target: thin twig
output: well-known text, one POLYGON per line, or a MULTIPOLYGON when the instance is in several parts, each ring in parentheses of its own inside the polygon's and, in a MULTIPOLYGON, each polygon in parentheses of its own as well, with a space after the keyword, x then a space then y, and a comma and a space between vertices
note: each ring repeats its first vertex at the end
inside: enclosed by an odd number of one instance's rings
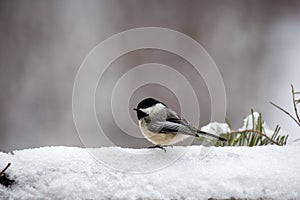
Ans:
POLYGON ((292 92, 293 104, 295 112, 297 118, 299 123, 300 123, 300 118, 298 114, 296 103, 295 96, 294 88, 292 84, 291 83, 292 92))
POLYGON ((292 142, 295 142, 300 141, 300 138, 296 139, 292 142))
POLYGON ((288 112, 282 108, 275 104, 271 102, 269 103, 271 104, 277 108, 282 111, 294 120, 298 125, 299 126, 300 126, 300 122, 299 122, 288 112))
POLYGON ((282 146, 277 142, 275 141, 271 138, 262 132, 254 130, 244 130, 240 131, 233 131, 228 133, 232 134, 236 134, 247 133, 256 133, 262 136, 263 136, 269 140, 273 143, 277 145, 282 146))
POLYGON ((2 176, 6 170, 10 167, 11 163, 8 163, 6 167, 0 172, 0 176, 2 176))

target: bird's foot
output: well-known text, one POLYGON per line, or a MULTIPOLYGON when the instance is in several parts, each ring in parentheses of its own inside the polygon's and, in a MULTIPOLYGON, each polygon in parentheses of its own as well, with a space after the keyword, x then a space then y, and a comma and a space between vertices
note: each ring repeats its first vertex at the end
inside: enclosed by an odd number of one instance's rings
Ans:
POLYGON ((166 152, 165 146, 161 145, 154 145, 156 146, 151 146, 147 148, 153 148, 151 149, 158 148, 164 150, 166 152))

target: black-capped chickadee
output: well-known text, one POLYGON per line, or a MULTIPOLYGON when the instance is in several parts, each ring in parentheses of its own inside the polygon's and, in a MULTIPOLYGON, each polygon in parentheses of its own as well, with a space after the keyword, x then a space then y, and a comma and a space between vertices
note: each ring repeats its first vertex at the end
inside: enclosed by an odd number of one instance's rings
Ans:
POLYGON ((137 112, 137 117, 139 121, 139 127, 145 138, 152 143, 156 145, 148 148, 162 148, 165 152, 165 146, 169 146, 177 143, 185 139, 190 136, 198 137, 201 135, 205 135, 210 136, 217 139, 221 141, 226 141, 226 139, 200 130, 191 125, 188 121, 184 119, 179 117, 176 112, 167 107, 164 103, 152 98, 147 98, 142 100, 134 110, 137 112))

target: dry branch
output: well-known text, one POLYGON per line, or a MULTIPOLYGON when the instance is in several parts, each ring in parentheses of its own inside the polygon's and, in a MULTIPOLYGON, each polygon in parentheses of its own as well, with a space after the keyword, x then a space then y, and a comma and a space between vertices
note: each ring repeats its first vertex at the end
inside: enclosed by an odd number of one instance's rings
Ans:
POLYGON ((272 102, 269 103, 271 104, 286 114, 294 120, 298 125, 299 126, 300 126, 300 122, 298 122, 296 118, 295 118, 288 112, 279 106, 272 102))
POLYGON ((294 88, 292 84, 291 83, 292 92, 293 104, 295 113, 299 123, 300 123, 300 118, 298 114, 296 102, 295 97, 296 92, 295 94, 294 89, 294 88))

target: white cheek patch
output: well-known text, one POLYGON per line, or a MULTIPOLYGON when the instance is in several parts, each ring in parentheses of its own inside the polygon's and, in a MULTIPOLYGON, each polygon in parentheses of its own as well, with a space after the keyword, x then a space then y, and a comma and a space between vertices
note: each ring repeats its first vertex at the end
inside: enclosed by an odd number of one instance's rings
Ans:
POLYGON ((162 104, 160 103, 159 103, 154 106, 148 108, 142 109, 140 109, 141 111, 149 115, 149 114, 153 112, 157 112, 162 109, 166 107, 162 104))
POLYGON ((153 110, 153 107, 148 107, 150 108, 140 109, 140 110, 145 113, 149 115, 153 110))
POLYGON ((157 104, 153 107, 153 111, 158 111, 166 107, 163 105, 164 104, 159 103, 157 104))

